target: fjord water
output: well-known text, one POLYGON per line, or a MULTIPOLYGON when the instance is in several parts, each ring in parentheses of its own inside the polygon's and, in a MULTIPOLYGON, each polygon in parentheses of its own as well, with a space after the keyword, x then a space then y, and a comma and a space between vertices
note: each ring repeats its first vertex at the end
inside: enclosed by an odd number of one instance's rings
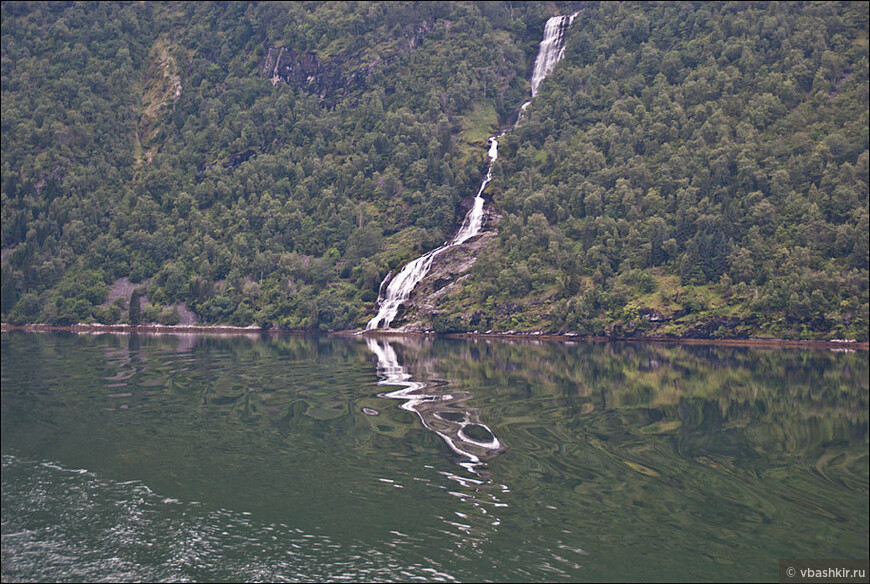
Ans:
POLYGON ((563 344, 326 336, 222 337, 2 333, 2 580, 76 581, 229 580, 474 581, 777 580, 777 559, 866 557, 868 546, 868 353, 590 343, 563 344))

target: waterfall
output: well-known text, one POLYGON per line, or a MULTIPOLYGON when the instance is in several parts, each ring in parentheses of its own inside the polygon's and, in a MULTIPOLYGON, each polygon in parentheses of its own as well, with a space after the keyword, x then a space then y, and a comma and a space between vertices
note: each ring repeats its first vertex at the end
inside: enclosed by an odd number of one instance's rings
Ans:
POLYGON ((569 15, 563 15, 550 18, 545 25, 543 41, 541 41, 531 80, 531 91, 533 99, 537 94, 539 86, 543 80, 553 69, 556 64, 564 55, 564 33, 570 26, 579 11, 569 15))
POLYGON ((278 71, 279 71, 280 61, 282 55, 284 51, 284 47, 281 47, 276 58, 275 64, 271 81, 272 85, 275 86, 281 81, 278 71))
POLYGON ((414 288, 430 270, 434 257, 450 248, 461 244, 479 233, 483 225, 484 214, 483 209, 484 204, 483 193, 492 178, 492 167, 497 157, 498 139, 501 135, 489 138, 490 144, 488 152, 488 169, 475 198, 471 210, 467 213, 459 230, 453 239, 407 264, 402 269, 388 284, 383 297, 379 299, 380 308, 378 314, 367 323, 366 330, 376 329, 381 326, 388 327, 395 318, 401 304, 407 300, 414 288))
MULTIPOLYGON (((549 18, 545 26, 543 40, 541 41, 538 54, 536 58, 532 75, 530 82, 532 98, 537 95, 540 84, 553 69, 558 61, 564 57, 564 33, 572 24, 579 11, 569 14, 549 18)), ((522 114, 532 101, 526 101, 520 108, 522 114)))
MULTIPOLYGON (((488 169, 475 198, 471 210, 467 213, 459 230, 453 239, 407 264, 392 279, 389 273, 379 288, 379 311, 366 325, 366 330, 374 330, 382 327, 388 328, 397 315, 400 305, 408 299, 413 289, 428 273, 435 257, 450 248, 462 244, 479 233, 482 229, 484 215, 483 208, 484 204, 483 193, 492 178, 492 168, 497 157, 498 139, 505 133, 489 138, 490 146, 488 152, 488 169), (386 284, 386 289, 382 296, 380 293, 386 284)), ((531 81, 533 99, 537 94, 538 86, 564 55, 564 34, 578 13, 549 18, 545 26, 544 36, 537 56, 531 81)), ((531 101, 522 104, 521 110, 525 110, 531 101)))
POLYGON ((467 214, 462 225, 454 238, 449 245, 459 245, 478 234, 482 228, 484 215, 483 210, 484 200, 482 196, 483 192, 492 179, 492 171, 493 165, 497 158, 498 148, 498 139, 502 134, 498 136, 490 138, 490 147, 488 151, 488 158, 489 160, 487 173, 482 183, 474 200, 472 208, 467 214))

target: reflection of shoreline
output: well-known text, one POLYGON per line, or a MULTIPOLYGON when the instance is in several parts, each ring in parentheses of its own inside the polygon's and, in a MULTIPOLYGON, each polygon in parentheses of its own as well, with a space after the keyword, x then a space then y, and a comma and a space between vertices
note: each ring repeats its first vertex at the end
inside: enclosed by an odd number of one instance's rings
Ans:
POLYGON ((83 334, 116 334, 177 335, 245 336, 258 338, 261 334, 266 333, 299 334, 292 331, 282 331, 251 326, 245 327, 239 327, 227 325, 204 326, 196 325, 160 325, 156 324, 130 325, 107 325, 95 323, 70 325, 63 326, 39 324, 13 325, 2 323, 2 332, 16 331, 25 332, 69 332, 83 334))
POLYGON ((424 427, 440 436, 454 452, 465 459, 460 465, 478 475, 477 468, 485 461, 503 452, 505 447, 488 426, 480 421, 476 408, 464 407, 463 403, 472 396, 466 391, 440 391, 424 382, 414 381, 399 362, 394 349, 388 341, 379 341, 370 337, 366 339, 367 347, 377 356, 379 385, 403 386, 399 389, 379 395, 385 398, 405 400, 399 407, 417 414, 424 427))
MULTIPOLYGON (((441 334, 428 332, 372 330, 362 332, 366 337, 399 339, 404 338, 439 338, 469 340, 494 340, 509 343, 538 343, 544 341, 551 343, 578 344, 622 343, 655 345, 659 344, 670 345, 707 346, 788 349, 824 350, 846 349, 857 351, 870 351, 870 342, 838 339, 832 340, 801 340, 752 338, 744 339, 713 339, 651 336, 622 337, 616 336, 584 336, 572 334, 558 334, 539 331, 478 333, 474 332, 441 334)), ((329 334, 343 336, 359 335, 361 331, 336 331, 329 334)))
MULTIPOLYGON (((858 351, 870 351, 870 342, 849 340, 802 340, 750 338, 746 339, 711 339, 649 336, 623 337, 586 336, 568 334, 556 334, 540 331, 493 333, 462 333, 440 334, 423 332, 374 330, 364 332, 366 337, 385 338, 441 338, 475 340, 498 340, 506 342, 605 343, 659 344, 784 349, 833 350, 837 352, 858 351)), ((81 324, 64 326, 43 324, 31 324, 15 325, 8 323, 0 323, 0 331, 42 332, 111 333, 218 335, 309 335, 326 334, 338 336, 357 336, 363 331, 355 330, 323 332, 310 330, 266 329, 254 326, 240 327, 225 325, 129 325, 81 324)))

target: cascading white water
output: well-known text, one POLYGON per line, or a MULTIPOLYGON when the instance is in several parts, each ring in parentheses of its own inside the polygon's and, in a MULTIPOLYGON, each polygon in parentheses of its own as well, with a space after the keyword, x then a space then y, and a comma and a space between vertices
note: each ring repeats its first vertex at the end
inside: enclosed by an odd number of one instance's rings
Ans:
MULTIPOLYGON (((574 19, 579 13, 579 11, 572 14, 552 17, 548 20, 545 26, 543 39, 540 44, 539 52, 536 58, 532 76, 530 81, 532 98, 536 96, 541 83, 548 74, 552 71, 556 64, 564 55, 564 38, 565 32, 571 25, 574 19)), ((526 101, 521 107, 521 111, 525 111, 532 101, 526 101)))
POLYGON ((544 79, 553 69, 556 64, 564 55, 564 33, 571 25, 578 12, 568 15, 557 16, 548 19, 544 31, 544 37, 540 45, 531 80, 531 90, 533 99, 537 94, 539 86, 544 79))
MULTIPOLYGON (((478 234, 482 228, 484 215, 483 210, 484 201, 482 194, 492 178, 492 167, 497 158, 498 140, 505 132, 491 138, 488 154, 489 162, 487 173, 474 200, 473 206, 464 219, 461 227, 454 238, 404 266, 391 281, 389 273, 381 285, 381 289, 389 282, 383 296, 379 296, 379 313, 367 323, 366 330, 388 327, 397 315, 400 305, 408 299, 413 289, 428 273, 435 257, 450 248, 461 244, 478 234)), ((531 81, 532 97, 536 96, 539 85, 564 55, 564 32, 572 23, 579 11, 572 14, 549 18, 545 26, 544 35, 537 57, 531 81)), ((526 102, 520 109, 524 110, 531 102, 526 102)))
POLYGON ((492 179, 492 171, 493 165, 497 158, 498 152, 498 139, 503 134, 499 134, 498 136, 490 138, 490 147, 488 151, 488 158, 489 160, 487 173, 474 200, 472 208, 467 214, 463 221, 463 223, 450 245, 459 245, 478 234, 482 228, 484 215, 483 210, 484 200, 482 196, 483 192, 492 179))
POLYGON ((492 168, 497 156, 499 136, 490 138, 490 147, 488 151, 489 160, 487 173, 481 184, 470 211, 466 215, 459 230, 453 239, 407 264, 402 269, 389 283, 383 297, 379 298, 380 308, 378 314, 367 323, 366 330, 376 329, 381 326, 388 327, 395 318, 401 304, 407 300, 412 290, 430 270, 434 257, 450 248, 461 244, 478 234, 482 228, 484 215, 483 210, 484 200, 482 196, 485 189, 492 179, 492 168))
POLYGON ((272 85, 275 86, 281 81, 280 77, 278 73, 280 62, 281 57, 284 51, 284 47, 281 47, 276 58, 272 76, 271 81, 272 85))

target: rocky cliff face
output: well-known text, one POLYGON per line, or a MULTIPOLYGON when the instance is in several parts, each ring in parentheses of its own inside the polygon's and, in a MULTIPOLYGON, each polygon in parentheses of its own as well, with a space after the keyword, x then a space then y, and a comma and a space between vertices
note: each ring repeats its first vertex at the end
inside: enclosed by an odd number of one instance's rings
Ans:
MULTIPOLYGON (((497 232, 491 228, 462 244, 449 249, 434 258, 431 269, 424 279, 416 286, 408 301, 401 307, 395 322, 397 330, 405 332, 418 332, 436 330, 439 319, 443 319, 448 313, 443 307, 462 287, 463 282, 470 276, 470 272, 481 250, 497 236, 497 232)), ((490 226, 497 222, 497 217, 491 217, 490 226)))
POLYGON ((375 47, 347 53, 341 53, 321 59, 315 51, 298 52, 290 48, 270 46, 261 64, 260 73, 271 80, 274 85, 283 82, 318 96, 322 104, 329 106, 334 105, 352 93, 365 88, 367 80, 376 69, 389 65, 401 55, 409 52, 416 48, 422 38, 432 27, 431 23, 424 21, 412 30, 389 41, 380 43, 375 47))
POLYGON ((335 103, 351 92, 364 88, 366 79, 374 68, 378 66, 378 59, 368 63, 354 63, 352 59, 335 58, 322 62, 314 52, 297 53, 291 49, 270 47, 261 67, 261 73, 271 79, 273 85, 283 82, 317 95, 322 102, 335 103))

